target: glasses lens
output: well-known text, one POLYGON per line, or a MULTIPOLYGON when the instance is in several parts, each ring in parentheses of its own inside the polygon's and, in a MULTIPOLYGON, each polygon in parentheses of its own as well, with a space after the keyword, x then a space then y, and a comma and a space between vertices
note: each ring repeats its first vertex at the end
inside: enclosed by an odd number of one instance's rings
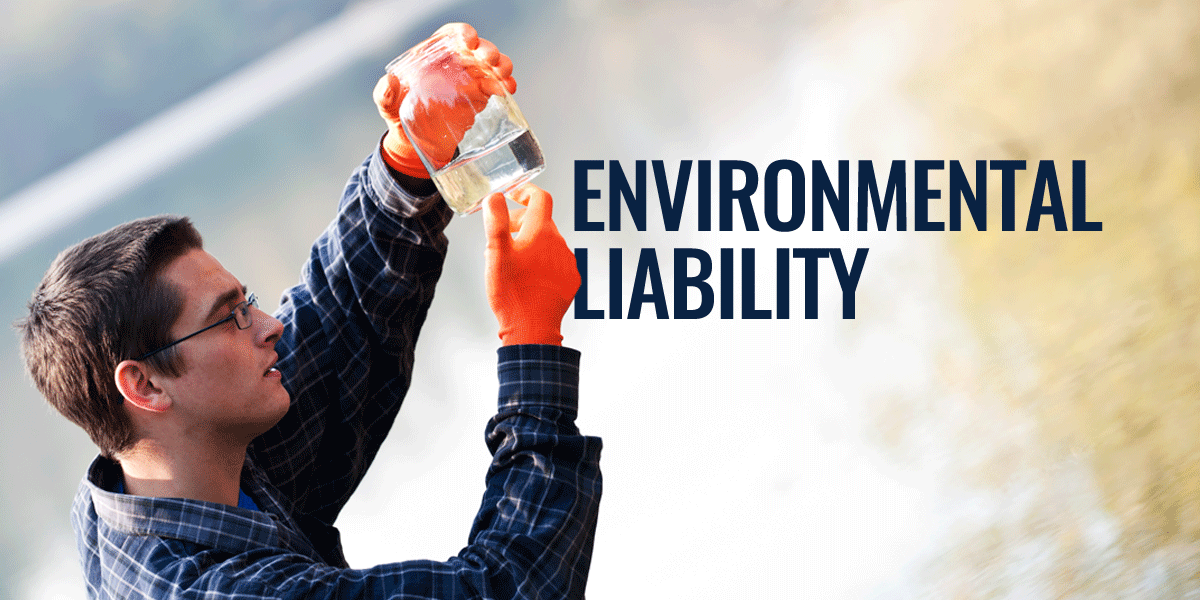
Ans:
POLYGON ((243 330, 249 328, 252 324, 252 313, 250 309, 251 306, 257 306, 257 300, 255 295, 251 294, 246 301, 237 305, 233 312, 235 322, 238 328, 243 330))

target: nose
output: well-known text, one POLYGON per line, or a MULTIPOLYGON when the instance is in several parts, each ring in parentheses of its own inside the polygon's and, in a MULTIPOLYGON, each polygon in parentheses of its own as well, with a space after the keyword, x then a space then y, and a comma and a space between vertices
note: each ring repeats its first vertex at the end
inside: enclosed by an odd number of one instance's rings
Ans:
POLYGON ((264 345, 274 346, 281 337, 283 330, 283 325, 278 319, 254 306, 253 310, 257 313, 254 317, 254 325, 256 329, 256 334, 260 336, 260 343, 264 345))

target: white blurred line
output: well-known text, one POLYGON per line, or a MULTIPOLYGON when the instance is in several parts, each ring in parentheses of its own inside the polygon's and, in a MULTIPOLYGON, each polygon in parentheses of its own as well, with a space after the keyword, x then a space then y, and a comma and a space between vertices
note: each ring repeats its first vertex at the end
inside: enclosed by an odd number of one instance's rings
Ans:
POLYGON ((172 107, 59 170, 21 190, 0 203, 0 262, 6 261, 42 237, 100 207, 166 169, 178 163, 354 61, 371 54, 386 51, 386 46, 420 19, 449 4, 452 0, 412 2, 407 0, 373 0, 351 5, 339 16, 275 50, 196 95, 172 107))

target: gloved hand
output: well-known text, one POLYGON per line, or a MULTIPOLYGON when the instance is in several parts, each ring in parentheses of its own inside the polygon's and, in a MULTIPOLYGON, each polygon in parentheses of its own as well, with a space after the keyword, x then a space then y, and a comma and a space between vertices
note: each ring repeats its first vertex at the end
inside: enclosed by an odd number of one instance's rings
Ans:
POLYGON ((552 220, 553 201, 549 193, 531 184, 526 184, 511 191, 511 198, 526 207, 510 212, 503 194, 495 193, 485 199, 484 221, 487 238, 486 251, 486 287, 489 304, 500 324, 499 335, 503 345, 526 344, 562 345, 561 322, 581 282, 575 258, 552 220))
MULTIPOLYGON (((470 127, 474 121, 475 111, 470 107, 486 105, 488 96, 502 93, 496 85, 502 85, 510 94, 516 91, 516 82, 512 76, 513 62, 491 42, 479 37, 472 26, 462 23, 451 23, 441 27, 429 38, 413 48, 418 48, 442 36, 449 35, 460 36, 471 53, 498 77, 499 83, 472 67, 467 69, 467 80, 455 82, 456 89, 470 100, 453 106, 435 103, 414 107, 415 111, 424 111, 415 115, 415 122, 420 123, 423 129, 419 135, 425 140, 440 140, 434 144, 425 144, 426 149, 432 146, 439 156, 430 156, 435 162, 448 163, 456 148, 456 143, 470 127)), ((410 88, 392 73, 386 73, 377 83, 373 95, 377 107, 388 128, 382 147, 384 160, 395 170, 414 177, 429 179, 429 175, 401 126, 399 112, 402 103, 410 88)), ((420 73, 413 75, 420 80, 420 73)), ((428 68, 439 68, 436 64, 428 68)))

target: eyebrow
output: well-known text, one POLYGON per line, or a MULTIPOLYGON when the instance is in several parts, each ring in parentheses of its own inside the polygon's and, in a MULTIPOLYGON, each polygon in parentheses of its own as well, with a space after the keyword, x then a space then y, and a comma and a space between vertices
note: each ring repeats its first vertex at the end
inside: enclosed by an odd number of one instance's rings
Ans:
POLYGON ((247 287, 243 285, 240 288, 230 289, 216 299, 204 320, 205 323, 211 322, 215 318, 232 302, 245 295, 247 287))

